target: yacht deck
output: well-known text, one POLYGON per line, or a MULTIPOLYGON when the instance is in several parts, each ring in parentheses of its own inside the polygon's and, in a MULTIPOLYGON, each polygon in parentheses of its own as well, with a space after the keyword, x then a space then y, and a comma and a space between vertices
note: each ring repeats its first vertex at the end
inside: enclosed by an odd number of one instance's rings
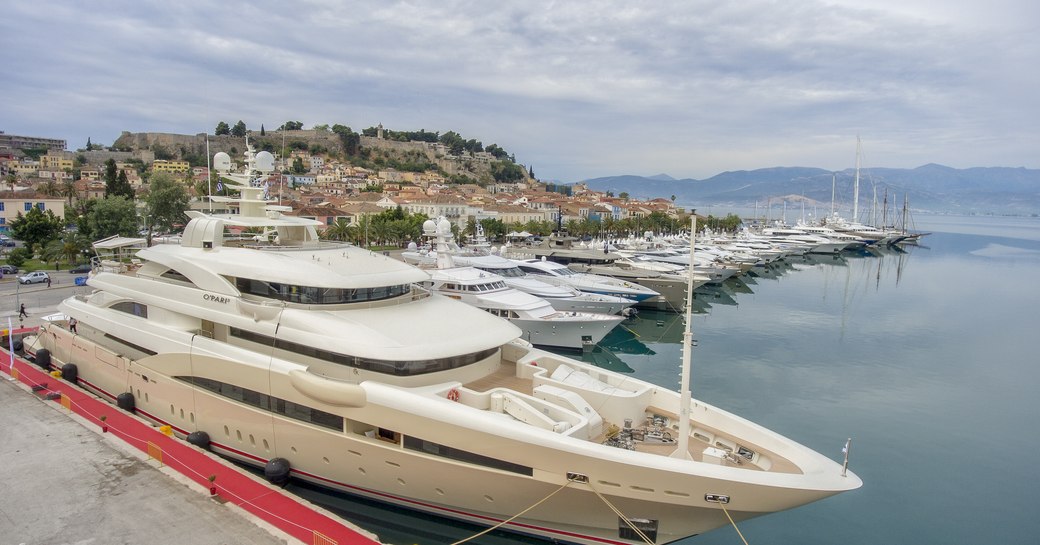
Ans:
MULTIPOLYGON (((516 376, 516 366, 509 364, 501 364, 496 372, 482 378, 462 385, 466 388, 478 392, 484 392, 496 388, 504 388, 528 395, 533 395, 533 384, 531 380, 523 379, 516 376)), ((703 430, 714 435, 717 440, 722 439, 743 446, 768 458, 772 462, 768 471, 786 473, 800 474, 801 470, 792 462, 774 452, 765 449, 755 444, 729 437, 718 430, 702 424, 694 420, 691 424, 691 429, 703 430)), ((676 448, 675 443, 666 443, 646 441, 634 441, 635 451, 666 456, 672 455, 676 448)), ((704 461, 704 449, 710 445, 705 441, 697 437, 691 437, 689 444, 689 453, 693 460, 704 461)), ((733 455, 721 460, 722 465, 760 471, 764 469, 737 455, 733 455)), ((674 413, 655 407, 647 407, 647 413, 667 418, 671 422, 678 422, 678 416, 674 413)), ((607 442, 607 434, 602 434, 591 441, 601 443, 607 442)), ((674 434, 674 426, 669 431, 674 434)))

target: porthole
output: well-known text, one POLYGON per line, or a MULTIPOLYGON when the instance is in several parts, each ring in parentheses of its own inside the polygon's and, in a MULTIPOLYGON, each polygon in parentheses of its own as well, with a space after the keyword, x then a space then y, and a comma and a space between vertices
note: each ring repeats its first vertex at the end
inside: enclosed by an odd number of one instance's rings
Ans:
POLYGON ((175 408, 173 404, 171 404, 170 407, 170 414, 173 415, 175 414, 175 408))
POLYGON ((225 424, 224 429, 225 436, 230 437, 230 431, 228 427, 225 424))
POLYGON ((180 411, 180 417, 182 421, 184 418, 184 412, 182 408, 180 411))
POLYGON ((483 497, 485 501, 486 501, 493 504, 494 500, 491 496, 487 495, 484 495, 483 497))
POLYGON ((327 457, 323 457, 322 459, 325 464, 329 464, 330 462, 328 458, 327 457))
POLYGON ((367 473, 365 469, 362 467, 358 467, 358 469, 359 473, 363 474, 363 475, 367 473))
POLYGON ((297 450, 294 446, 290 448, 290 451, 294 454, 298 453, 297 452, 297 450))
POLYGON ((236 435, 239 442, 241 442, 243 438, 242 435, 241 430, 236 430, 236 435))
POLYGON ((399 478, 398 477, 397 481, 401 486, 405 486, 406 484, 406 483, 403 479, 399 478))
POLYGON ((263 439, 262 444, 263 442, 263 447, 266 452, 269 452, 269 445, 267 440, 265 439, 263 439))
POLYGON ((256 445, 256 442, 254 437, 253 434, 249 434, 249 440, 251 445, 254 446, 256 445))
POLYGON ((436 493, 439 495, 445 495, 445 491, 443 489, 439 488, 435 488, 436 493))

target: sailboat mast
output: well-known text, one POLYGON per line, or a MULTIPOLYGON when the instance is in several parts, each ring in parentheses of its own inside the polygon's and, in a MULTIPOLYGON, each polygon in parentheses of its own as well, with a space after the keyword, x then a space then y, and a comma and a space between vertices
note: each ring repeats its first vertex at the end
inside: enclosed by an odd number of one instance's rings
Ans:
POLYGON ((670 456, 676 458, 691 459, 689 452, 690 418, 691 394, 690 387, 692 351, 693 344, 692 335, 692 314, 694 286, 693 279, 695 262, 694 258, 695 250, 696 222, 696 215, 691 213, 690 254, 690 260, 688 276, 682 365, 680 392, 680 404, 678 437, 676 450, 670 456))
POLYGON ((834 213, 835 193, 836 173, 832 173, 832 194, 830 212, 830 216, 828 217, 833 217, 834 213))
POLYGON ((860 178, 860 151, 861 143, 860 138, 857 134, 857 142, 856 165, 854 186, 853 209, 853 214, 852 221, 854 222, 858 221, 859 186, 860 178))

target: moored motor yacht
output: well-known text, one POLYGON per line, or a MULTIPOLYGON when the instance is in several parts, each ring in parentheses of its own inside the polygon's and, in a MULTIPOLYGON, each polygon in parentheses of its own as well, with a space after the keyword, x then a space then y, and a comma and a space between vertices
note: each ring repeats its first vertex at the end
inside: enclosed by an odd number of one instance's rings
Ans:
MULTIPOLYGON (((598 544, 667 543, 752 517, 792 508, 861 486, 861 479, 838 463, 790 439, 688 395, 532 347, 510 322, 416 286, 429 279, 427 273, 388 257, 344 244, 319 240, 314 220, 288 216, 262 199, 251 175, 229 186, 242 193, 238 214, 216 215, 193 212, 179 244, 156 246, 139 251, 140 266, 96 271, 87 281, 93 292, 66 299, 24 346, 37 363, 133 412, 222 455, 259 466, 288 467, 293 478, 404 507, 569 543, 598 544), (269 235, 232 239, 228 227, 257 227, 269 235), (69 329, 68 318, 76 318, 79 328, 69 329)), ((263 171, 269 160, 248 150, 246 163, 263 171)), ((227 175, 228 165, 218 153, 217 169, 227 175)))
POLYGON ((609 294, 584 292, 572 286, 546 282, 540 277, 530 275, 511 260, 483 251, 467 251, 453 244, 447 246, 447 250, 435 250, 414 247, 414 242, 411 248, 402 253, 402 258, 408 263, 421 267, 430 268, 436 265, 438 252, 448 251, 454 265, 471 267, 500 276, 505 283, 509 287, 545 300, 556 310, 567 312, 610 314, 622 314, 637 301, 609 294))
POLYGON ((431 265, 423 261, 432 279, 422 284, 435 292, 454 298, 508 320, 522 330, 524 339, 536 345, 578 349, 591 348, 606 336, 623 318, 615 315, 572 311, 558 311, 546 300, 509 286, 505 278, 489 271, 467 266, 457 266, 448 248, 451 237, 450 223, 444 218, 425 222, 423 228, 426 236, 436 240, 435 262, 431 265))

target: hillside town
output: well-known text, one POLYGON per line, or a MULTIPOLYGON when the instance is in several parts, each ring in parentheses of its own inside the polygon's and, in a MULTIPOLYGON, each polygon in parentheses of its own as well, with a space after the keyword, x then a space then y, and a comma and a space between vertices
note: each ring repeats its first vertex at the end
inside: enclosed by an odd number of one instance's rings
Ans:
MULTIPOLYGON (((677 225, 686 212, 674 203, 675 197, 642 200, 591 190, 583 183, 566 186, 536 180, 530 167, 514 169, 522 174, 511 180, 499 180, 485 174, 499 163, 508 164, 514 159, 488 153, 477 142, 478 151, 452 149, 439 142, 405 142, 387 139, 380 125, 372 136, 360 135, 360 150, 389 157, 418 156, 434 168, 402 170, 389 166, 360 166, 335 150, 336 136, 328 130, 266 131, 265 138, 252 133, 244 137, 205 135, 124 134, 113 147, 91 144, 71 152, 65 140, 31 136, 18 136, 0 132, 0 175, 4 184, 0 193, 0 232, 7 232, 11 222, 34 207, 63 219, 81 203, 106 197, 114 177, 130 186, 137 201, 149 192, 149 179, 164 172, 182 184, 194 209, 213 209, 207 194, 222 194, 224 187, 203 162, 206 152, 228 151, 234 161, 240 161, 247 146, 259 143, 269 149, 280 138, 294 145, 274 147, 275 170, 266 181, 265 195, 273 203, 291 207, 285 214, 319 220, 323 231, 357 228, 370 218, 398 208, 407 215, 422 215, 429 218, 445 217, 461 230, 479 221, 491 237, 519 231, 543 236, 561 227, 576 235, 633 231, 677 225)), ((142 214, 141 229, 150 228, 142 214)))

